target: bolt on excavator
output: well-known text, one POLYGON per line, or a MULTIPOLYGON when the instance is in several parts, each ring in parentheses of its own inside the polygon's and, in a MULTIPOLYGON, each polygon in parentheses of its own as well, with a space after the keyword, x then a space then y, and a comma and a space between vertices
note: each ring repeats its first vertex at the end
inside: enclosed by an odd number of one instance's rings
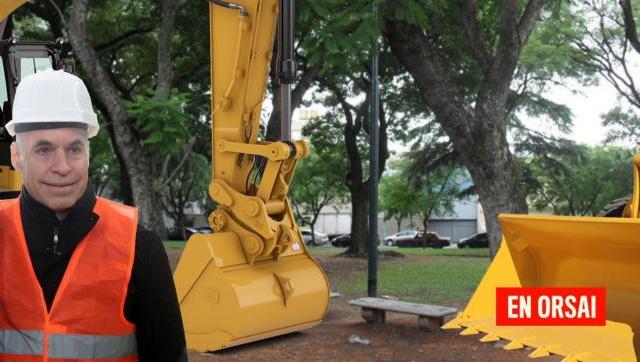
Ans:
MULTIPOLYGON (((290 140, 291 86, 295 77, 295 69, 293 40, 294 0, 238 0, 233 2, 208 0, 210 21, 212 156, 212 180, 209 187, 209 195, 220 206, 208 218, 214 234, 195 234, 187 242, 174 275, 188 347, 198 351, 212 351, 312 327, 323 320, 329 306, 329 287, 326 275, 307 250, 293 215, 288 195, 296 163, 310 152, 305 142, 290 140), (276 30, 278 34, 277 73, 280 84, 281 114, 281 140, 272 142, 258 140, 261 114, 276 30)), ((26 72, 47 69, 69 69, 64 60, 64 42, 21 43, 12 38, 0 42, 0 58, 4 72, 6 93, 0 89, 0 98, 3 102, 0 126, 8 122, 15 88, 26 72)), ((21 175, 11 167, 9 148, 12 138, 0 132, 0 198, 18 197, 22 184, 21 175)), ((27 0, 0 0, 0 19, 5 19, 27 0)))

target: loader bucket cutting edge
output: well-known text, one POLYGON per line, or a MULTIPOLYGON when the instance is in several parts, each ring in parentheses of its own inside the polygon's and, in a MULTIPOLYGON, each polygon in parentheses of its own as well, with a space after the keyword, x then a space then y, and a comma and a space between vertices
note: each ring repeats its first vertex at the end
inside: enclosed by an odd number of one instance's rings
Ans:
POLYGON ((196 234, 189 239, 178 264, 174 276, 188 347, 201 352, 212 351, 309 328, 320 323, 327 312, 329 300, 329 286, 324 272, 303 247, 297 250, 288 249, 276 260, 270 259, 258 260, 252 265, 248 264, 237 236, 232 232, 221 232, 212 234, 196 234))
POLYGON ((511 341, 520 341, 523 345, 535 348, 541 354, 548 352, 579 361, 636 361, 634 335, 640 328, 640 284, 636 279, 640 272, 640 220, 633 218, 568 217, 519 215, 499 215, 504 235, 500 249, 464 311, 442 327, 446 329, 467 328, 511 341), (535 327, 495 326, 496 287, 606 287, 606 302, 607 322, 605 327, 535 327))

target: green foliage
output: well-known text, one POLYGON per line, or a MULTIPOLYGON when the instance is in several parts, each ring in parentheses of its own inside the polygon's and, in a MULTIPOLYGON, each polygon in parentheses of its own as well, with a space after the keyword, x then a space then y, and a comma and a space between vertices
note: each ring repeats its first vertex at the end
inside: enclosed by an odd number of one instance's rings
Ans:
POLYGON ((115 155, 107 129, 103 126, 95 137, 90 140, 90 156, 89 169, 90 181, 97 195, 101 195, 105 191, 109 189, 116 197, 119 196, 119 184, 115 181, 119 179, 119 172, 118 161, 115 155))
POLYGON ((636 145, 640 145, 640 117, 634 113, 632 109, 623 110, 620 106, 614 108, 602 116, 602 125, 608 128, 605 142, 622 141, 628 141, 632 142, 636 145))
POLYGON ((214 208, 209 201, 208 192, 209 181, 211 178, 211 170, 208 157, 192 151, 186 151, 190 154, 171 157, 166 161, 169 168, 169 174, 162 184, 156 186, 159 194, 162 205, 167 214, 172 218, 176 225, 180 227, 189 226, 191 221, 187 219, 185 212, 186 207, 191 203, 197 204, 200 208, 210 212, 214 208))
POLYGON ((323 207, 338 204, 344 202, 347 190, 344 184, 344 174, 347 164, 341 142, 329 142, 323 133, 318 131, 313 125, 322 124, 321 120, 313 120, 304 128, 303 132, 310 136, 310 154, 298 162, 291 188, 291 199, 298 217, 302 223, 313 226, 319 214, 323 207))
POLYGON ((555 215, 576 215, 580 216, 591 215, 598 215, 606 204, 615 199, 629 195, 632 190, 632 166, 633 152, 629 149, 617 147, 613 147, 574 145, 572 152, 553 158, 546 157, 542 155, 532 156, 527 163, 536 179, 538 184, 532 191, 529 198, 535 209, 542 210, 550 209, 555 215))
POLYGON ((160 100, 150 97, 140 95, 136 97, 135 102, 124 102, 130 115, 136 118, 138 128, 145 135, 144 139, 144 143, 149 144, 156 153, 173 155, 177 153, 181 150, 180 145, 189 138, 189 133, 185 124, 190 118, 189 114, 184 111, 189 98, 187 93, 180 93, 173 89, 170 97, 165 100, 160 100))
POLYGON ((399 173, 389 173, 383 177, 379 185, 379 209, 383 212, 385 221, 394 218, 398 222, 415 214, 417 210, 417 205, 411 183, 407 177, 399 173))

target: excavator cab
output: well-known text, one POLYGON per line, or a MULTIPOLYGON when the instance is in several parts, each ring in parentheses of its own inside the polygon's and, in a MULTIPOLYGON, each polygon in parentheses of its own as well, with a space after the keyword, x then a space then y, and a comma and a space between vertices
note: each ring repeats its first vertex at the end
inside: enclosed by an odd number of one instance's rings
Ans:
POLYGON ((4 129, 4 125, 12 119, 12 104, 16 89, 21 79, 40 70, 49 69, 63 69, 73 73, 72 64, 64 61, 69 49, 67 44, 61 39, 55 41, 27 42, 22 42, 12 36, 6 20, 0 24, 0 33, 6 34, 0 42, 0 83, 0 199, 16 198, 19 194, 22 184, 22 179, 19 173, 11 166, 10 153, 10 145, 13 139, 4 129))

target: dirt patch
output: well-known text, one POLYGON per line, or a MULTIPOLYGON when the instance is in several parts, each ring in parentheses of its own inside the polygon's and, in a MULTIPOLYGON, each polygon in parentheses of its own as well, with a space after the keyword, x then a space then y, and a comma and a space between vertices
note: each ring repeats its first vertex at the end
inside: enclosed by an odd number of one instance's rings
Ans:
MULTIPOLYGON (((348 305, 348 301, 359 296, 347 294, 332 299, 329 311, 325 320, 321 325, 305 331, 290 334, 210 353, 189 352, 189 360, 193 362, 261 360, 276 361, 324 361, 331 360, 354 361, 531 361, 527 356, 530 350, 506 351, 502 349, 504 342, 482 343, 477 340, 482 336, 459 336, 456 331, 428 332, 420 331, 417 326, 417 317, 392 313, 387 313, 387 323, 382 325, 368 324, 361 319, 359 308, 348 305), (350 337, 356 335, 361 340, 369 340, 369 345, 349 342, 350 337)), ((324 268, 332 285, 339 287, 343 281, 365 272, 367 268, 366 260, 332 256, 316 258, 324 268)), ((418 258, 422 259, 430 257, 410 256, 403 258, 389 256, 380 260, 380 264, 405 262, 418 258)), ((172 269, 177 263, 181 250, 167 250, 172 269)), ((442 303, 462 309, 465 303, 442 303)), ((560 361, 559 357, 548 357, 542 361, 560 361)))

